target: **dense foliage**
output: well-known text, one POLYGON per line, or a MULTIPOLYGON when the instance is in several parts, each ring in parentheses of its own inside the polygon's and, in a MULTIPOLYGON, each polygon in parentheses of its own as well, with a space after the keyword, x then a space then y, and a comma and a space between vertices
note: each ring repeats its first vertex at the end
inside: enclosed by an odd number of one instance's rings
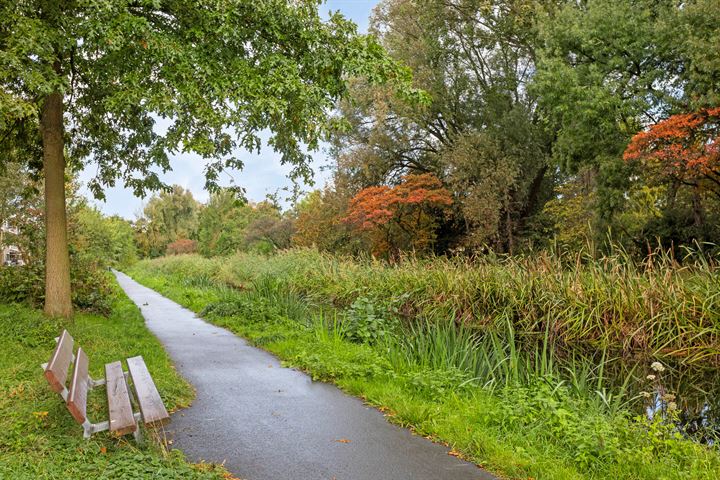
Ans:
POLYGON ((452 203, 451 193, 443 187, 439 179, 430 174, 405 176, 397 186, 390 187, 386 186, 369 187, 362 190, 350 200, 347 217, 342 220, 352 226, 356 231, 368 233, 373 254, 396 254, 403 250, 411 250, 421 253, 431 252, 436 237, 437 219, 452 203))
MULTIPOLYGON (((110 286, 107 271, 109 267, 126 268, 138 259, 132 223, 117 216, 107 217, 88 204, 86 200, 77 194, 77 185, 72 181, 66 186, 70 196, 68 208, 68 233, 71 264, 70 277, 72 288, 72 303, 76 308, 108 314, 110 307, 110 286)), ((43 199, 39 192, 42 188, 42 182, 35 180, 23 166, 11 164, 7 167, 13 169, 14 177, 0 183, 0 206, 2 229, 0 236, 0 248, 14 246, 20 250, 20 264, 0 265, 0 302, 22 302, 40 306, 44 301, 45 229, 43 199)))
POLYGON ((711 249, 720 231, 717 159, 718 64, 712 53, 720 43, 717 4, 712 0, 696 0, 689 2, 614 0, 579 2, 439 0, 383 0, 375 10, 370 27, 391 55, 413 68, 415 85, 431 94, 430 105, 408 103, 389 89, 358 80, 351 84, 351 98, 341 103, 339 117, 347 126, 333 138, 334 179, 326 191, 319 193, 299 211, 296 245, 350 253, 365 252, 386 255, 388 250, 484 252, 490 250, 510 253, 547 248, 554 243, 574 251, 589 247, 600 253, 619 243, 634 256, 643 256, 659 244, 680 256, 683 246, 711 249), (384 241, 394 248, 377 249, 377 242, 359 243, 350 237, 342 219, 353 217, 357 197, 378 197, 383 190, 402 184, 406 175, 434 175, 452 195, 452 209, 434 213, 435 237, 422 249, 402 238, 409 234, 398 228, 384 241))
POLYGON ((526 88, 534 68, 536 34, 533 24, 533 2, 427 1, 392 0, 379 3, 372 21, 372 28, 388 51, 413 69, 416 83, 433 97, 430 105, 408 104, 388 89, 357 82, 353 85, 352 99, 341 105, 342 117, 351 128, 335 138, 336 177, 334 189, 350 190, 350 196, 361 189, 387 183, 397 183, 404 175, 432 173, 454 194, 455 216, 444 221, 443 239, 436 244, 437 252, 461 244, 478 248, 489 243, 494 249, 513 251, 518 236, 531 216, 539 210, 547 199, 553 180, 549 167, 550 137, 537 113, 537 96, 526 88))
POLYGON ((288 213, 283 214, 277 203, 270 199, 258 203, 248 202, 232 189, 221 189, 213 193, 206 204, 197 203, 190 191, 176 185, 170 190, 150 198, 142 213, 134 223, 135 243, 141 256, 154 258, 168 253, 173 254, 198 252, 206 256, 228 255, 240 251, 260 251, 268 253, 280 249, 289 247, 294 228, 294 221, 288 213))
POLYGON ((136 241, 142 256, 156 257, 164 254, 168 245, 180 239, 192 239, 197 235, 199 205, 193 197, 191 192, 176 185, 171 190, 162 192, 157 196, 152 196, 143 210, 142 216, 135 221, 136 241))
POLYGON ((403 260, 394 265, 323 254, 313 250, 296 249, 268 257, 245 254, 203 261, 194 256, 160 260, 150 265, 159 271, 215 280, 241 290, 257 276, 268 277, 273 283, 311 299, 347 309, 359 298, 366 298, 395 312, 406 324, 428 320, 465 325, 486 333, 503 331, 508 324, 525 340, 531 343, 547 336, 558 349, 583 351, 593 354, 603 351, 626 357, 653 356, 664 361, 679 359, 686 363, 716 363, 720 361, 719 326, 708 319, 717 319, 720 303, 717 265, 707 263, 701 258, 688 258, 682 267, 669 258, 655 255, 651 263, 637 264, 621 253, 595 261, 580 257, 563 258, 547 254, 513 258, 488 257, 474 262, 461 259, 403 260))

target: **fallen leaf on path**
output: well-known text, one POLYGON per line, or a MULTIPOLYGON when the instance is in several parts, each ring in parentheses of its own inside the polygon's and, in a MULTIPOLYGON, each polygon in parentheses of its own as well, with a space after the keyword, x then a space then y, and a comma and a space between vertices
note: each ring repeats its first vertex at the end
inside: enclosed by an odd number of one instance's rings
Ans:
POLYGON ((226 480, 242 480, 238 478, 233 476, 231 473, 223 473, 223 478, 226 480))
POLYGON ((448 452, 448 455, 453 456, 458 458, 462 458, 462 453, 454 450, 452 450, 448 452))
POLYGON ((351 440, 343 438, 340 439, 334 440, 339 443, 351 443, 351 440))
POLYGON ((242 480, 239 478, 234 476, 230 473, 224 473, 223 476, 226 480, 242 480))

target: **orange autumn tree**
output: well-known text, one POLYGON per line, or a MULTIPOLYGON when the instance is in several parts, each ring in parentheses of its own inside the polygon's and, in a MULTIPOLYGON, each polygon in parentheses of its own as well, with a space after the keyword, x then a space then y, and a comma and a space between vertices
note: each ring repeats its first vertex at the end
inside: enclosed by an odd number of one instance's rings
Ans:
POLYGON ((395 186, 376 186, 363 189, 349 201, 348 215, 342 220, 357 230, 367 235, 371 244, 372 254, 380 256, 392 256, 403 250, 413 250, 417 252, 427 252, 431 250, 436 238, 436 232, 440 219, 448 214, 449 207, 452 203, 452 197, 449 191, 444 188, 440 180, 432 174, 411 174, 403 177, 401 183, 395 186))
POLYGON ((676 190, 680 185, 691 186, 697 196, 705 191, 712 192, 720 198, 720 106, 685 114, 674 115, 637 134, 633 137, 624 154, 625 161, 639 161, 645 166, 669 180, 676 190))

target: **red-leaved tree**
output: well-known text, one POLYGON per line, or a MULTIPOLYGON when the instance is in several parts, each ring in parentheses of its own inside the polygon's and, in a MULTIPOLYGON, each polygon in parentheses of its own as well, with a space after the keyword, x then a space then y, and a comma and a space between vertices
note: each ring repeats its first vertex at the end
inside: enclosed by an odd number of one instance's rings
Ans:
POLYGON ((713 195, 720 199, 720 107, 704 109, 690 113, 674 115, 637 134, 633 137, 624 154, 625 161, 639 161, 650 176, 668 185, 668 208, 674 209, 677 195, 681 188, 690 189, 691 200, 694 225, 701 233, 705 226, 705 209, 706 195, 713 195))
POLYGON ((720 106, 691 113, 674 115, 635 135, 624 153, 624 160, 629 161, 638 160, 644 165, 658 170, 660 174, 682 184, 709 190, 720 198, 720 106))
POLYGON ((392 255, 402 250, 427 251, 431 249, 436 237, 436 232, 439 221, 448 212, 448 208, 452 203, 452 197, 449 191, 444 188, 440 180, 432 174, 413 175, 404 176, 400 185, 391 187, 387 186, 376 186, 363 189, 350 200, 347 216, 342 220, 357 230, 368 234, 372 247, 372 252, 376 255, 392 255))

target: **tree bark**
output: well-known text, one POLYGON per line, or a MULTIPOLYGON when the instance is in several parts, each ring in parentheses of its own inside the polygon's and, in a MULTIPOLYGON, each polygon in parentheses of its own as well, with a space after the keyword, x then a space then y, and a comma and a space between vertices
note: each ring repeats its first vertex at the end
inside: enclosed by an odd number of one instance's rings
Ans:
POLYGON ((46 259, 45 272, 45 314, 55 317, 68 317, 72 315, 69 254, 68 250, 65 187, 65 166, 63 128, 63 97, 61 93, 56 92, 49 95, 43 103, 41 115, 41 128, 43 148, 43 164, 45 184, 46 259))
POLYGON ((667 202, 668 210, 674 209, 676 201, 677 195, 680 185, 680 181, 676 178, 672 178, 672 179, 667 191, 667 202))
POLYGON ((533 213, 537 205, 540 198, 541 189, 548 167, 547 165, 543 165, 536 173, 531 183, 526 201, 520 216, 521 219, 525 219, 533 213))
POLYGON ((704 210, 703 208, 699 185, 695 185, 693 188, 693 194, 692 199, 693 211, 694 225, 697 229, 697 240, 699 245, 702 245, 705 239, 704 238, 703 231, 705 222, 704 215, 704 210))
POLYGON ((509 205, 509 200, 508 202, 508 206, 506 206, 506 226, 505 224, 507 237, 506 242, 507 247, 507 251, 511 256, 514 252, 514 247, 513 228, 510 210, 509 205))

